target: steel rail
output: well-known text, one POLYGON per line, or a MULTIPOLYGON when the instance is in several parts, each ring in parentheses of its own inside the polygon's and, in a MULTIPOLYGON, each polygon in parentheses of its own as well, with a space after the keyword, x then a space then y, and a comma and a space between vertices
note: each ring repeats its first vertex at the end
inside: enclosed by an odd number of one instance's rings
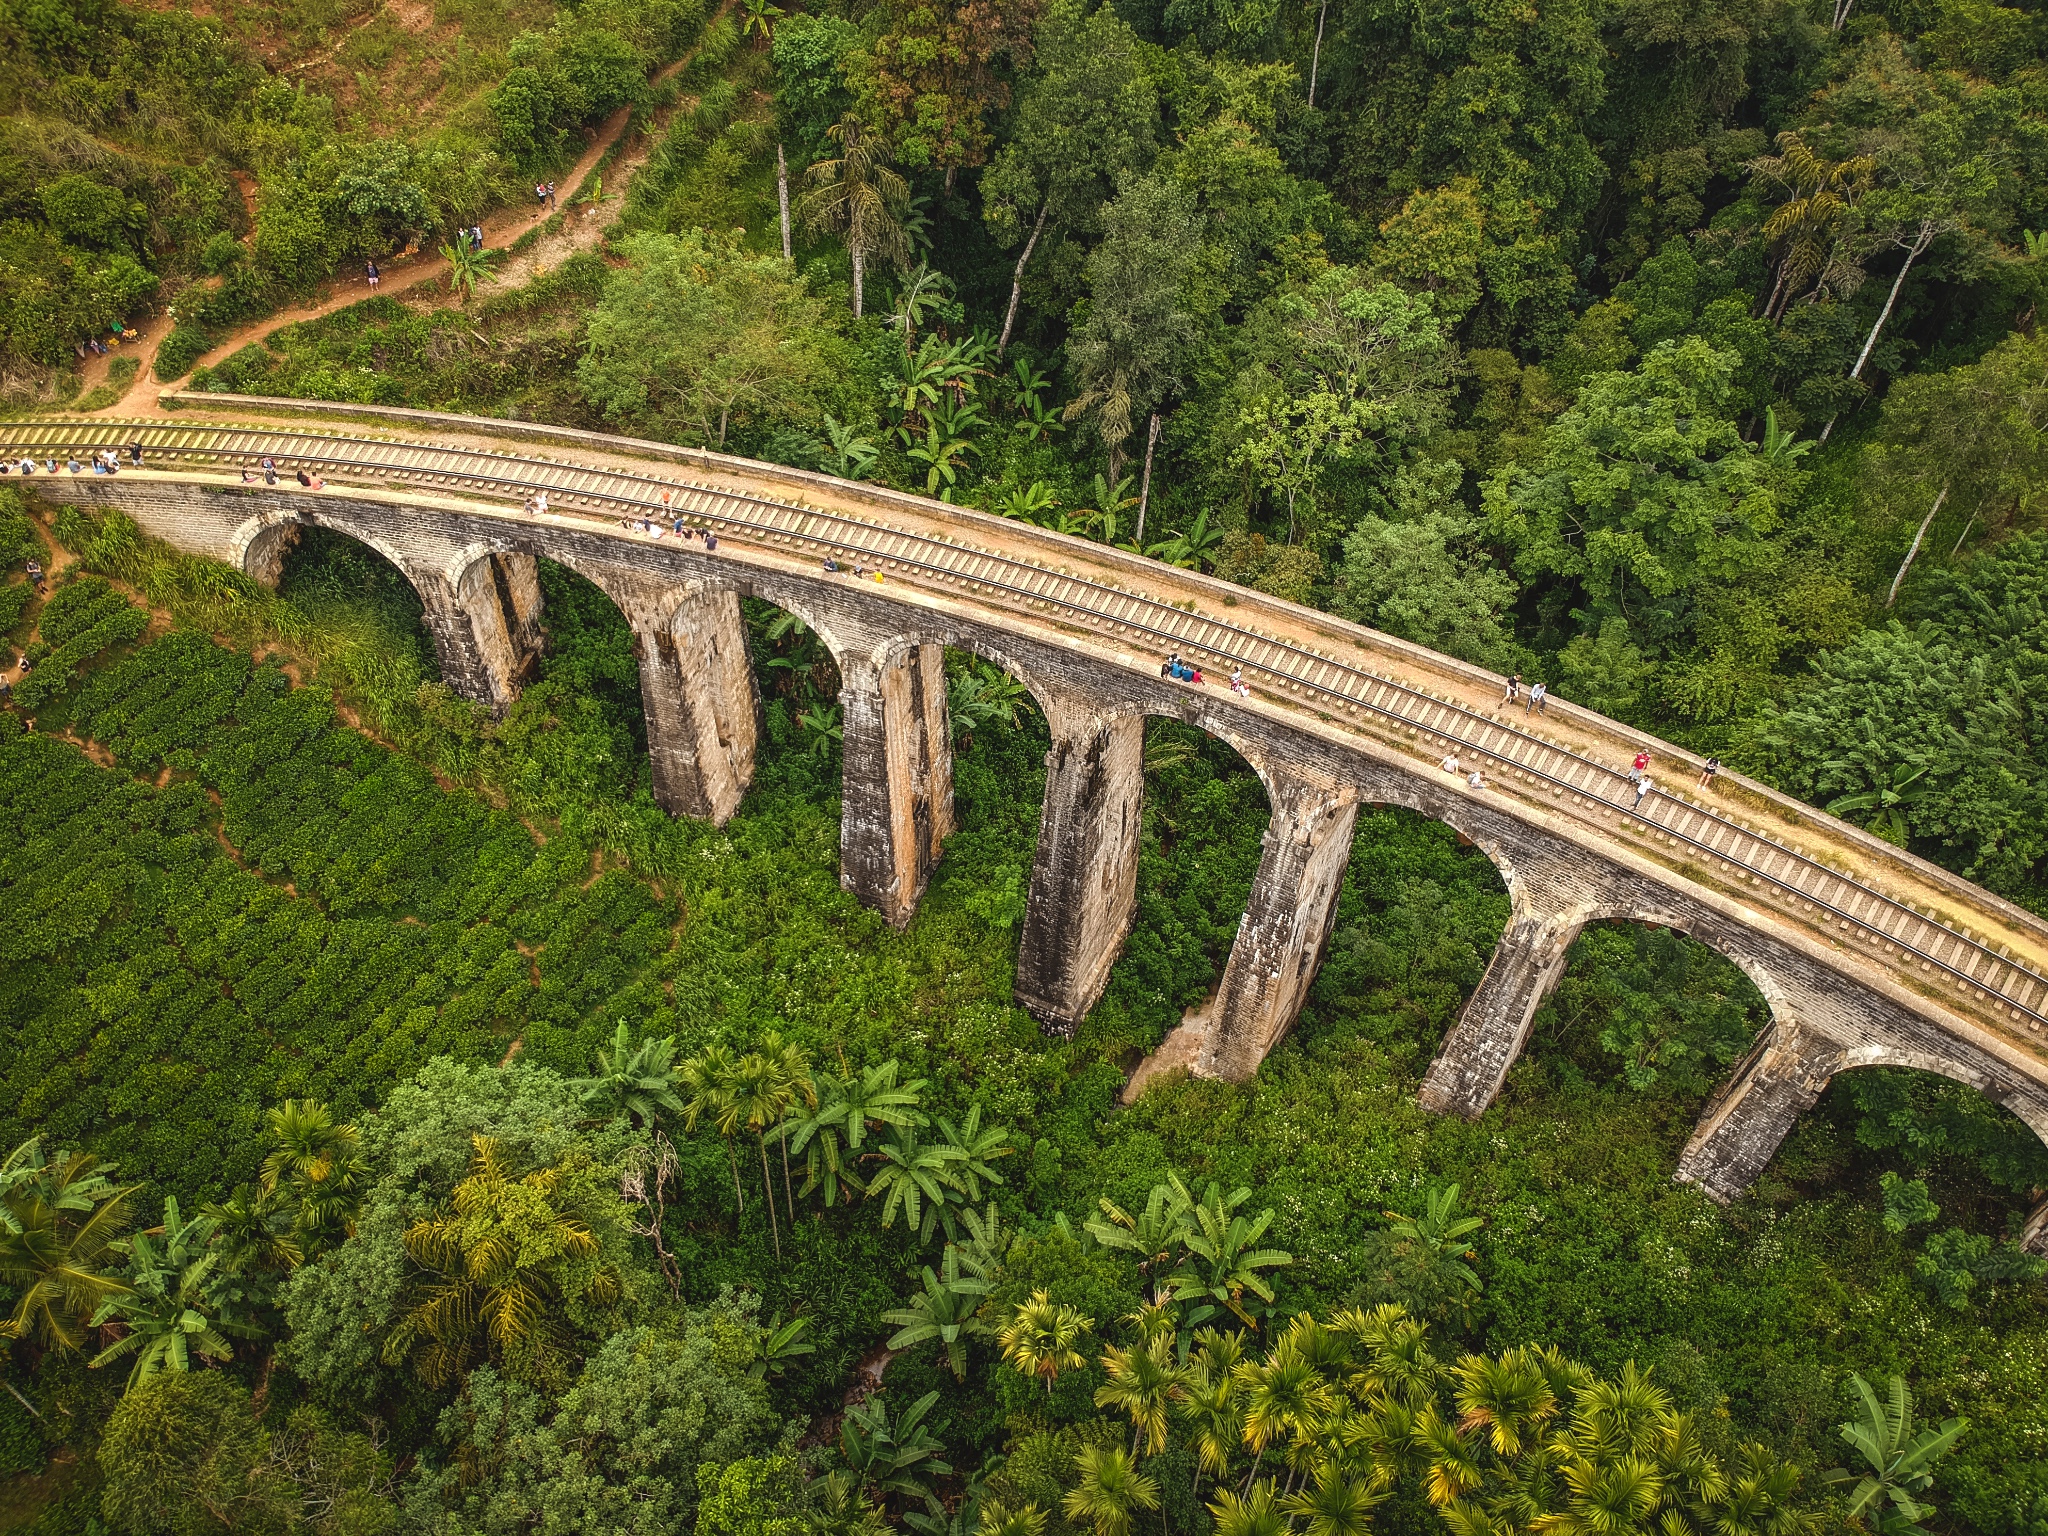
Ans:
POLYGON ((1709 807, 1657 790, 1630 806, 1604 792, 1628 781, 1620 771, 1469 707, 1295 644, 1092 579, 1066 575, 1010 556, 821 509, 694 482, 483 450, 267 429, 125 425, 97 423, 0 423, 8 460, 31 448, 47 456, 139 442, 146 452, 184 459, 272 463, 467 486, 510 496, 542 489, 576 501, 722 523, 770 542, 802 543, 830 554, 864 553, 881 562, 1061 610, 1093 629, 1109 626, 1249 668, 1291 690, 1309 692, 1499 763, 1583 804, 1593 804, 1743 875, 1909 959, 1925 971, 1946 973, 1963 990, 2041 1024, 2048 979, 1988 945, 1709 807), (1890 929, 1858 909, 1867 900, 1898 925, 1890 929), (959 567, 982 561, 1023 580, 959 567), (1061 594, 1067 588, 1105 600, 1091 605, 1061 594), (1291 663, 1284 668, 1257 656, 1262 646, 1291 663), (909 549, 943 552, 950 560, 921 559, 909 549), (743 507, 764 509, 770 522, 738 514, 743 507), (1210 643, 1211 632, 1241 643, 1230 648, 1210 643), (1688 817, 1710 826, 1706 836, 1683 824, 1688 817), (1314 676, 1319 667, 1357 691, 1314 676), (838 538, 824 537, 811 523, 842 530, 838 538), (1568 765, 1561 773, 1542 765, 1543 758, 1568 765), (1496 734, 1523 757, 1486 739, 1496 734), (1194 620, 1192 635, 1170 625, 1194 620), (1667 814, 1646 814, 1643 801, 1667 814))

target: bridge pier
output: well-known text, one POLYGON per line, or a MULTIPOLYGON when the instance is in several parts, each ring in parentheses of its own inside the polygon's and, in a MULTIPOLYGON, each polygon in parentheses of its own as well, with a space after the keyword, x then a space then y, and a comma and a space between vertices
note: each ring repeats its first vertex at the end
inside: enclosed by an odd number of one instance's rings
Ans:
POLYGON ((2044 1197, 2032 1210, 2022 1233, 2020 1245, 2024 1251, 2040 1256, 2048 1256, 2048 1197, 2044 1197))
POLYGON ((914 641, 892 648, 880 663, 850 655, 841 656, 843 759, 841 885, 897 928, 907 926, 940 855, 943 840, 953 829, 953 776, 943 645, 914 641))
POLYGON ((1216 996, 1210 1006, 1206 1045, 1195 1071, 1233 1081, 1247 1081, 1296 1021, 1331 934, 1343 874, 1349 862, 1359 802, 1354 788, 1276 775, 1268 780, 1273 815, 1264 836, 1261 862, 1216 996))
POLYGON ((724 824, 736 812, 751 782, 758 742, 759 708, 738 595, 729 589, 692 589, 661 616, 627 608, 633 628, 647 730, 653 799, 667 813, 724 824))
POLYGON ((427 606, 427 623, 435 642, 445 681, 459 693, 489 705, 498 714, 509 708, 533 673, 542 651, 541 601, 535 556, 516 552, 489 553, 472 560, 450 591, 444 581, 414 579, 427 606))
POLYGON ((1797 1119, 1815 1103, 1844 1058, 1840 1045, 1802 1028, 1795 1018, 1776 1017, 1706 1110, 1679 1159, 1675 1175, 1724 1205, 1744 1193, 1769 1163, 1797 1119))
POLYGON ((1526 1044, 1535 1012, 1562 975, 1568 951, 1584 926, 1584 914, 1562 901, 1552 901, 1532 882, 1517 879, 1513 887, 1514 911, 1480 982, 1435 1056, 1418 1093, 1418 1103, 1427 1110, 1475 1118, 1489 1107, 1502 1089, 1506 1074, 1526 1044))
POLYGON ((1016 972, 1015 997, 1053 1034, 1068 1035, 1100 997, 1134 915, 1143 793, 1144 716, 1133 713, 1107 717, 1079 698, 1050 693, 1042 698, 1052 735, 1040 827, 1016 972))

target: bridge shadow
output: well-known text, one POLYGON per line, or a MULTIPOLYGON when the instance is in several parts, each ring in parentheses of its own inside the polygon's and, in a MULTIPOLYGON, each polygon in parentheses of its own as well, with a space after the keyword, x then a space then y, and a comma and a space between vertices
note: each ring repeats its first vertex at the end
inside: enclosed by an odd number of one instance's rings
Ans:
POLYGON ((1739 966, 1700 941, 1667 926, 1612 919, 1588 924, 1567 951, 1562 977, 1536 1012, 1519 1075, 1566 1084, 1608 1083, 1663 1100, 1680 1100, 1695 1108, 1716 1091, 1772 1021, 1768 1000, 1739 966))
POLYGON ((343 635, 401 659, 422 681, 442 680, 435 649, 424 621, 424 604, 407 575, 377 550, 347 534, 323 527, 309 525, 293 530, 297 536, 283 556, 277 590, 323 630, 343 635))
POLYGON ((1387 1053, 1392 1070, 1416 1078, 1475 989, 1508 922, 1510 904, 1505 883, 1491 859, 1450 826, 1399 806, 1376 806, 1360 814, 1340 892, 1334 926, 1322 968, 1292 1038, 1294 1048, 1317 1053, 1338 1052, 1360 1037, 1387 1053))
POLYGON ((1178 719, 1156 716, 1145 720, 1143 801, 1134 920, 1100 1001, 1079 1026, 1076 1039, 1100 1051, 1147 1052, 1211 997, 1221 979, 1260 864, 1263 838, 1273 811, 1267 788, 1257 769, 1228 743, 1178 719))

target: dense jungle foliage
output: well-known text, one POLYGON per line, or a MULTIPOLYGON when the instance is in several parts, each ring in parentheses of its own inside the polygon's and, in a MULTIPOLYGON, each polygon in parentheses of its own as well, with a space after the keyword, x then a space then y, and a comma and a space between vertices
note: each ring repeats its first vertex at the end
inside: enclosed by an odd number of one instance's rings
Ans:
MULTIPOLYGON (((1299 1027, 1246 1087, 1172 1080, 1121 1106, 1129 1068, 1215 985, 1259 857, 1264 791, 1226 747, 1164 721, 1148 727, 1139 916, 1102 1001, 1069 1042, 1044 1038, 1010 995, 1047 735, 1023 690, 983 660, 949 657, 961 826, 911 927, 895 933, 838 889, 836 678, 824 647, 788 614, 749 609, 769 745, 742 813, 721 830, 666 819, 651 803, 631 633, 594 587, 544 565, 547 657, 502 721, 448 694, 400 574, 343 538, 307 537, 276 595, 98 519, 0 491, 0 626, 27 658, 0 713, 0 1530, 525 1533, 1350 1536, 1789 1536, 1830 1531, 2048 1536, 2048 1286, 2014 1239, 2048 1188, 2048 1148, 1960 1086, 1885 1070, 1841 1075, 1744 1202, 1724 1211, 1670 1180, 1678 1148, 1766 1013, 1733 966, 1673 933, 1600 925, 1581 937, 1498 1106, 1474 1124, 1424 1116, 1412 1093, 1507 918, 1498 876, 1446 829, 1388 810, 1362 817, 1329 953, 1299 1027)), ((628 107, 648 157, 623 185, 562 189, 610 215, 601 241, 514 287, 483 265, 268 335, 193 377, 198 389, 449 408, 635 432, 916 489, 1199 568, 1450 651, 1721 757, 2038 910, 2048 910, 2044 461, 2048 78, 2033 0, 1566 0, 1540 8, 1344 0, 859 0, 618 3, 0 0, 0 353, 13 402, 68 400, 79 342, 149 305, 176 309, 157 378, 368 259, 431 243, 573 163, 585 129, 628 107)))
POLYGON ((2010 1240, 2048 1161, 2027 1129, 1966 1091, 1903 1073, 1849 1073, 1793 1135, 1753 1200, 1723 1211, 1668 1176, 1705 1097, 1764 1020, 1761 999, 1726 961, 1667 932, 1603 926, 1584 936, 1499 1109, 1474 1125, 1421 1114, 1412 1090, 1507 918, 1499 877, 1446 829, 1391 810, 1361 820, 1330 954, 1300 1027, 1247 1089, 1178 1080, 1118 1108, 1126 1068, 1216 982, 1259 854, 1264 792, 1228 749, 1167 721, 1149 729, 1140 915, 1105 999, 1070 1043, 1045 1039, 1009 995, 1047 735, 1016 686, 973 657, 951 657, 961 827, 912 927, 895 933, 837 888, 836 747, 816 721, 837 684, 815 639, 769 608, 750 612, 772 746, 742 813, 723 829, 666 819, 650 803, 630 631, 594 587, 544 565, 551 652, 512 714, 494 723, 435 685, 417 599, 396 571, 345 538, 308 538, 276 594, 73 511, 35 520, 5 495, 8 552, 74 558, 43 601, 15 582, 37 679, 67 675, 0 719, 0 949, 1 1204, 0 1279, 16 1333, 0 1400, 0 1518, 33 1530, 660 1531, 1211 1531, 1524 1529, 1524 1506, 1580 1528, 1621 1499, 1621 1528, 1793 1534, 1847 1519, 1837 1425, 1876 1412, 1895 1373, 1934 1429, 1905 1431, 1939 1488, 1892 1476, 1862 1524, 2034 1534, 2048 1427, 2048 1293, 2010 1240))

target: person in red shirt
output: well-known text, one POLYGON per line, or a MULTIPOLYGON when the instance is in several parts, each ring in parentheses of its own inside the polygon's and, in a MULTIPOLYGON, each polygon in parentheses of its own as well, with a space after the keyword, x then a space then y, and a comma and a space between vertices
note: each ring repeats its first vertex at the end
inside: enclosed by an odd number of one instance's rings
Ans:
POLYGON ((1646 750, 1636 753, 1629 776, 1629 780, 1632 785, 1638 782, 1645 774, 1651 761, 1651 756, 1646 750))

